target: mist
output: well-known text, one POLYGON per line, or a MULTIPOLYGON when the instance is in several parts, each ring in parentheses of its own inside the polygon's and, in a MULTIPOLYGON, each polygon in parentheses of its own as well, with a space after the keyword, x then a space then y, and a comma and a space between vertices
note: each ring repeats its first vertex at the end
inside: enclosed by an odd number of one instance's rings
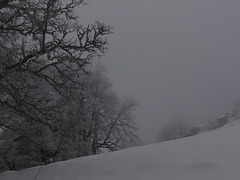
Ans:
POLYGON ((184 0, 180 1, 176 0, 151 0, 147 1, 139 0, 89 0, 87 6, 80 8, 79 12, 81 23, 98 20, 114 27, 114 34, 109 37, 109 50, 106 55, 102 59, 108 70, 108 75, 113 84, 115 91, 122 96, 132 94, 139 102, 141 106, 136 113, 136 118, 139 123, 139 133, 141 138, 147 143, 154 143, 157 135, 166 122, 170 120, 173 115, 177 113, 183 114, 185 118, 193 124, 208 119, 214 118, 227 112, 231 112, 232 104, 240 95, 240 85, 239 81, 240 73, 239 69, 240 65, 239 56, 240 38, 239 34, 240 30, 240 10, 239 12, 240 1, 234 0, 206 0, 196 1, 184 0))

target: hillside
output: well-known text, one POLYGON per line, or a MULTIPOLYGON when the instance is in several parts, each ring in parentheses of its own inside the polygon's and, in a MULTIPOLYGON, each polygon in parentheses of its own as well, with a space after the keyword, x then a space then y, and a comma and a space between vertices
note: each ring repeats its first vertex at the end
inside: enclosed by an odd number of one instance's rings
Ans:
POLYGON ((120 151, 70 160, 64 162, 60 162, 48 165, 41 168, 37 167, 23 170, 18 172, 5 172, 0 175, 0 180, 33 180, 40 169, 40 172, 36 180, 161 180, 216 180, 239 180, 240 178, 239 166, 240 162, 240 124, 235 122, 234 124, 206 133, 200 134, 196 136, 150 145, 139 147, 135 147, 120 151))

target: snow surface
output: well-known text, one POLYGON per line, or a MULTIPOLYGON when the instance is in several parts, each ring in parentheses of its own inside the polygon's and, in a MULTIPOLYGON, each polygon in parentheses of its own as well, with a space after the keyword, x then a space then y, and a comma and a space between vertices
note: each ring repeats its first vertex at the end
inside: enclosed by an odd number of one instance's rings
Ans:
POLYGON ((40 169, 40 172, 36 180, 240 180, 240 123, 235 123, 220 129, 190 137, 177 140, 139 147, 135 147, 120 151, 111 153, 107 153, 99 155, 80 158, 52 164, 46 166, 27 169, 17 172, 5 172, 0 175, 0 180, 33 180, 40 169))

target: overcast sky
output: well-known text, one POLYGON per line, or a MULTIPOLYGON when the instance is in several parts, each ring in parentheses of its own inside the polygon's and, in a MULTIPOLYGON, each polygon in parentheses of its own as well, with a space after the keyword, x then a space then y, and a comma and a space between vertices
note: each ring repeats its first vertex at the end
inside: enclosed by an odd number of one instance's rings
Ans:
POLYGON ((216 117, 230 111, 234 100, 240 96, 240 0, 234 0, 126 0, 89 0, 90 5, 80 8, 80 19, 83 23, 98 20, 114 27, 114 34, 109 37, 109 50, 106 55, 102 60, 107 67, 109 76, 113 84, 115 90, 120 95, 132 95, 140 102, 141 107, 137 113, 137 119, 140 123, 140 132, 142 139, 148 143, 154 142, 159 131, 162 127, 174 114, 178 113, 183 114, 185 118, 193 122, 216 117))

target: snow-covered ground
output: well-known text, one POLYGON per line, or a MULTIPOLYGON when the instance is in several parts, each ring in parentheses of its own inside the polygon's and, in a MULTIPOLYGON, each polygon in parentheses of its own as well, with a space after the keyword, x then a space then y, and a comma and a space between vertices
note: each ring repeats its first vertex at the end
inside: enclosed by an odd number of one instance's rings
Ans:
POLYGON ((116 152, 80 158, 48 165, 41 168, 37 167, 23 170, 18 172, 5 172, 0 175, 0 180, 33 180, 39 171, 39 174, 36 180, 240 180, 240 123, 233 123, 225 127, 206 133, 200 134, 195 136, 167 142, 139 147, 136 147, 116 152))

